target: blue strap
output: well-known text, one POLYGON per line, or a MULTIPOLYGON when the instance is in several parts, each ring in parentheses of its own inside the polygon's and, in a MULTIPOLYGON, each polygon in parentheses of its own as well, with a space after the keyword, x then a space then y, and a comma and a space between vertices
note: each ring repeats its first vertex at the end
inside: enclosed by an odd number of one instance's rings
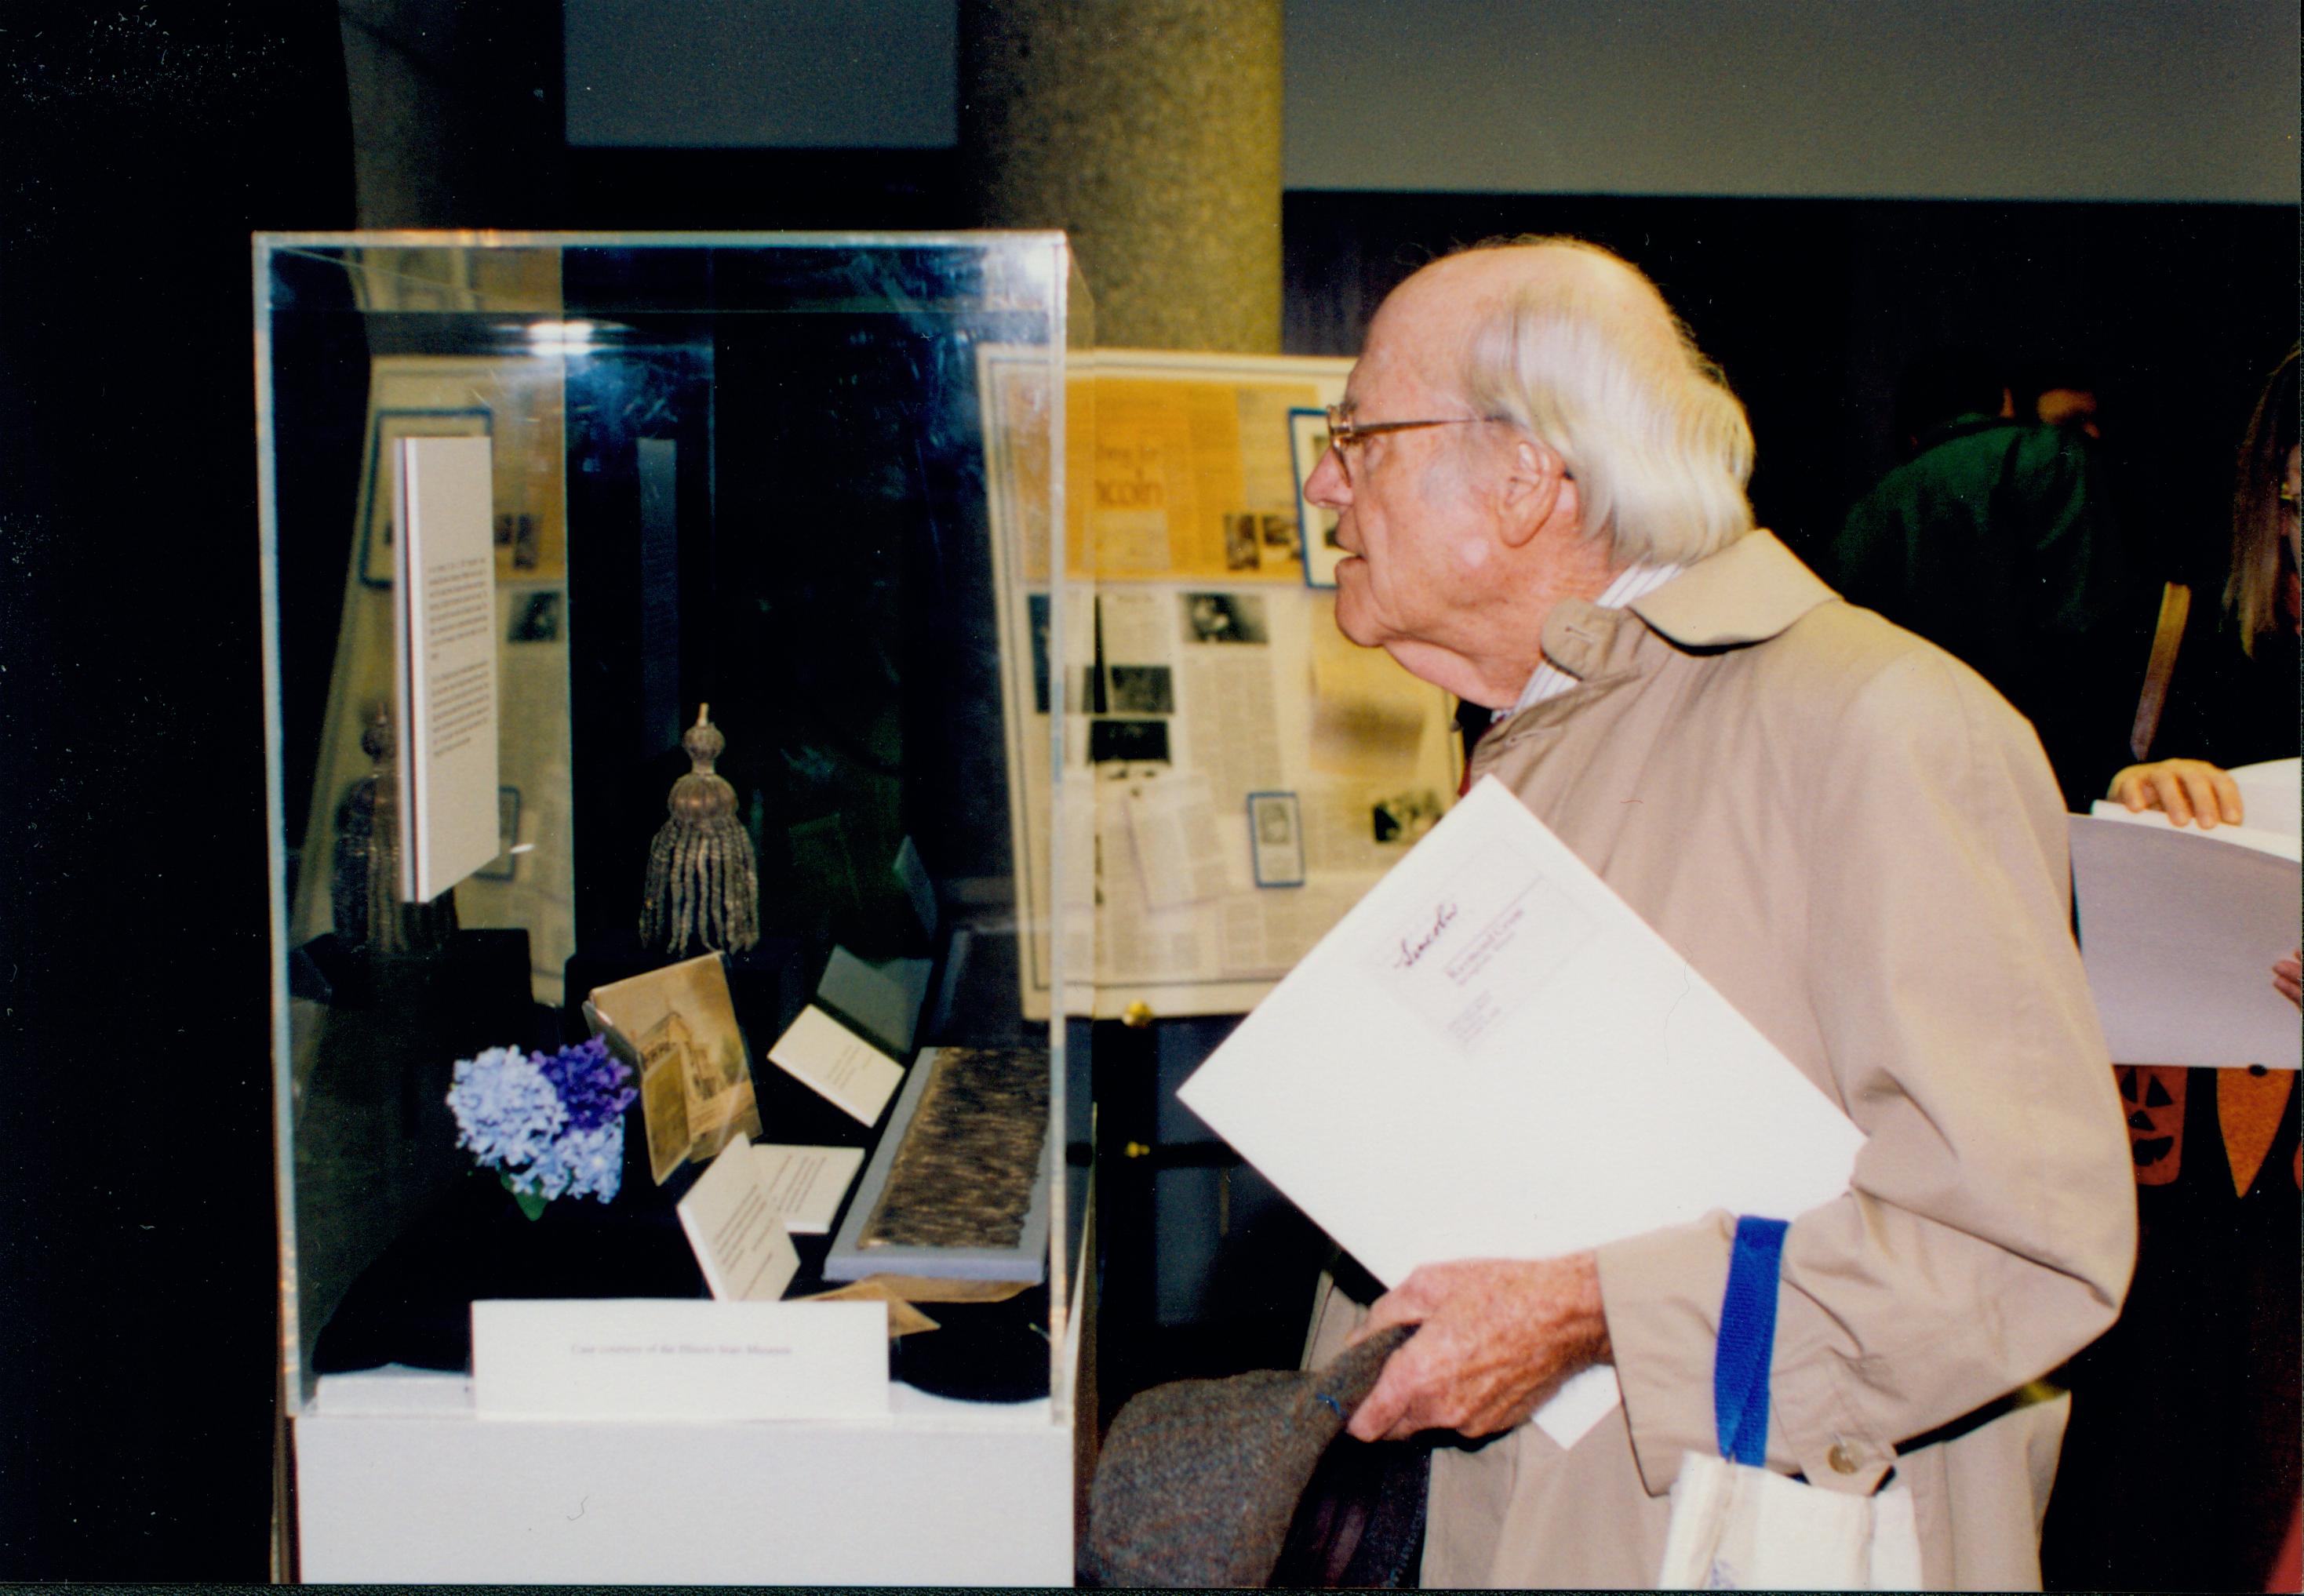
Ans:
POLYGON ((1720 1455, 1740 1464, 1764 1467, 1768 1426, 1769 1381, 1777 1302, 1779 1262, 1787 1221, 1747 1216, 1739 1218, 1722 1309, 1714 1369, 1715 1421, 1720 1455))

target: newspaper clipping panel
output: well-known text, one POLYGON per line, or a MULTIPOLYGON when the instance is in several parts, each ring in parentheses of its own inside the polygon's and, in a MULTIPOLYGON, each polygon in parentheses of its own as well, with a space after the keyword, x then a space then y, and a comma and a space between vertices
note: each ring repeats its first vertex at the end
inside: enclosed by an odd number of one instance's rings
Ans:
POLYGON ((1052 658, 1047 532, 1030 524, 1044 462, 1005 443, 1002 416, 1024 413, 1038 370, 994 352, 983 363, 995 551, 1023 577, 1024 599, 1003 621, 1017 856, 1031 906, 1021 976, 1028 1013, 1049 1011, 1051 896, 1043 867, 1052 829, 1063 832, 1069 1010, 1114 1016, 1139 1000, 1159 1015, 1245 1012, 1437 819, 1453 799, 1457 771, 1450 697, 1335 631, 1333 589, 1307 583, 1306 545, 1325 525, 1302 502, 1292 426, 1342 393, 1346 360, 1100 352, 1074 367, 1069 380, 1062 654, 1052 658), (1052 814, 1048 723, 1060 683, 1064 713, 1064 813, 1052 814))

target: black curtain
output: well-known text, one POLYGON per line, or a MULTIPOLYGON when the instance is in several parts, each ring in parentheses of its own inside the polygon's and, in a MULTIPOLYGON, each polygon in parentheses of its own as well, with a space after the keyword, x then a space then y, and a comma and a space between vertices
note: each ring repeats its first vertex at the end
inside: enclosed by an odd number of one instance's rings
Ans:
POLYGON ((101 6, 14 0, 0 21, 0 1580, 262 1581, 267 1577, 276 1337, 267 978, 264 711, 258 604, 250 231, 352 224, 350 133, 335 7, 249 0, 127 0, 101 6))
POLYGON ((1752 494, 1759 519, 1808 557, 1830 542, 1849 506, 1898 460, 1893 396, 1908 361, 1945 345, 1971 344, 2005 355, 2012 377, 2094 384, 2103 401, 2104 447, 2120 488, 2120 516, 2147 562, 2174 577, 2210 570, 2221 589, 2233 452, 2260 384, 2298 332, 2298 214, 2293 207, 2256 205, 1686 198, 1298 191, 1283 202, 1284 347, 1294 353, 1353 354, 1382 296, 1425 261, 1465 243, 1530 232, 1579 235, 1619 252, 1651 275, 1748 405, 1758 446, 1752 494))

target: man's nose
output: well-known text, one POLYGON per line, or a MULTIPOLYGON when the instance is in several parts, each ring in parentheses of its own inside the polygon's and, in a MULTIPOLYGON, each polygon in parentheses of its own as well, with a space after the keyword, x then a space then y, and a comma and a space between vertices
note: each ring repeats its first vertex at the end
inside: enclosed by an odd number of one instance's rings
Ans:
POLYGON ((1324 450, 1306 484, 1305 495, 1309 502, 1324 508, 1341 510, 1349 503, 1351 496, 1350 484, 1342 468, 1338 451, 1332 446, 1324 450))

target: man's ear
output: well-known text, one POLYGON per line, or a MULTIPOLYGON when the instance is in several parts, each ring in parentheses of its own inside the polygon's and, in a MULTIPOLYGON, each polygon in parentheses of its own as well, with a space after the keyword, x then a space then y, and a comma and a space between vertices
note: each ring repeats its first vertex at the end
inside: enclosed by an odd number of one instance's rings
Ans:
POLYGON ((1556 452, 1533 439, 1524 436, 1515 439, 1502 497, 1502 536, 1509 547, 1524 547, 1559 511, 1568 481, 1563 463, 1556 452))

